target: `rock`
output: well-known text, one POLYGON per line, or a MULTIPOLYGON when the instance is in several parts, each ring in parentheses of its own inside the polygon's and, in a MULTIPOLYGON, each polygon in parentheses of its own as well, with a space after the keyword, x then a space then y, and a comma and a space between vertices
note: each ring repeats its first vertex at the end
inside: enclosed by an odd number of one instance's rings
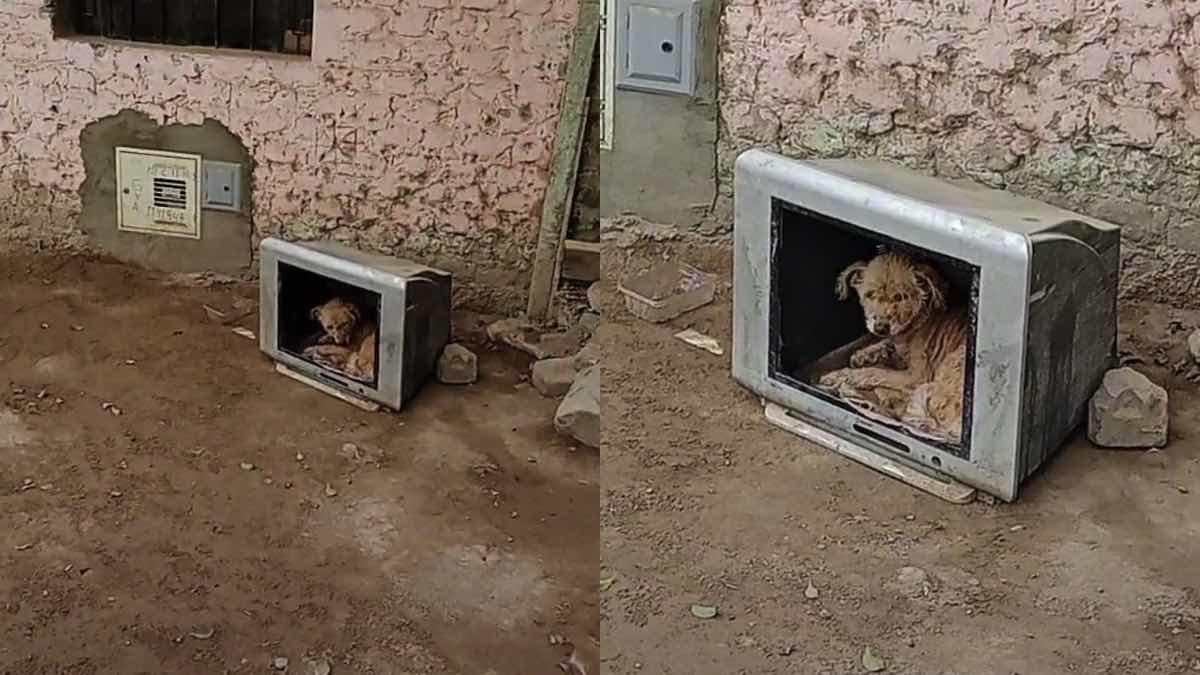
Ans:
POLYGON ((574 358, 568 357, 547 359, 533 363, 531 374, 531 382, 534 388, 543 396, 555 398, 565 395, 570 389, 575 379, 577 372, 574 358))
POLYGON ((286 657, 274 657, 272 664, 275 669, 282 671, 287 669, 289 661, 286 657))
POLYGON ((1200 364, 1200 329, 1198 329, 1191 333, 1187 341, 1188 348, 1192 359, 1195 363, 1200 364))
POLYGON ((478 363, 477 356, 470 350, 458 343, 453 343, 446 346, 438 359, 436 371, 439 383, 455 385, 473 383, 477 380, 478 372, 478 363))
POLYGON ((586 292, 588 304, 592 312, 600 313, 601 303, 601 291, 600 282, 593 282, 588 288, 586 292))
POLYGON ((574 365, 576 370, 581 370, 599 363, 601 355, 600 350, 600 346, 594 341, 590 341, 573 357, 574 365))
POLYGON ((599 314, 591 312, 585 312, 579 319, 578 324, 589 337, 594 335, 600 324, 601 318, 599 314))
POLYGON ((574 438, 582 444, 594 448, 599 448, 601 432, 600 393, 600 374, 598 366, 592 366, 578 373, 568 393, 559 406, 554 421, 555 427, 559 432, 574 438))
POLYGON ((888 585, 892 591, 910 598, 927 597, 932 591, 932 584, 927 573, 922 568, 911 566, 905 566, 898 571, 895 580, 888 585))
POLYGON ((1092 443, 1102 447, 1121 448, 1145 448, 1166 445, 1168 429, 1167 391, 1150 381, 1146 376, 1128 367, 1107 371, 1101 384, 1089 403, 1088 436, 1092 443))

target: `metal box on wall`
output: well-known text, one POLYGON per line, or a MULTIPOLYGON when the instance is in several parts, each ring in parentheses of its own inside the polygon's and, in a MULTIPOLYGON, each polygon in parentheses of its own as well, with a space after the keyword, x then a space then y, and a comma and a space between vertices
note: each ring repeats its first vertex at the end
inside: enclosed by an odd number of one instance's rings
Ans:
POLYGON ((336 243, 294 243, 268 237, 261 246, 260 301, 260 348, 271 358, 298 373, 326 385, 399 411, 411 399, 433 372, 440 354, 450 338, 451 277, 448 273, 410 261, 356 250, 336 243), (305 356, 305 350, 322 331, 311 310, 336 296, 349 300, 361 310, 360 320, 373 322, 377 328, 374 377, 364 382, 305 356))
POLYGON ((799 161, 753 149, 740 156, 735 169, 734 339, 732 371, 740 383, 819 430, 809 437, 857 459, 874 458, 966 484, 1006 500, 1016 499, 1021 482, 1038 468, 1085 418, 1088 399, 1116 358, 1116 310, 1120 233, 1116 225, 1001 191, 928 177, 889 163, 851 160, 799 161), (964 429, 958 443, 936 443, 867 416, 811 385, 798 375, 805 366, 860 331, 864 318, 855 303, 839 303, 833 296, 834 276, 849 263, 871 256, 880 245, 938 261, 945 275, 960 289, 970 322, 964 392, 964 429))
POLYGON ((656 93, 691 95, 695 93, 700 20, 700 4, 698 0, 614 0, 616 7, 615 43, 617 68, 616 85, 621 88, 656 93))

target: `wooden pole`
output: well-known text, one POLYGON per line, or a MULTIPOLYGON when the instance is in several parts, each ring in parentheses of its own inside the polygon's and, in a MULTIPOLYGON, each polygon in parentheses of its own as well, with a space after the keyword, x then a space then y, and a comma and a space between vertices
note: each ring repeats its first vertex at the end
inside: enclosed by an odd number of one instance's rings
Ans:
POLYGON ((559 263, 578 171, 578 165, 588 113, 588 87, 599 36, 600 16, 598 0, 580 0, 580 6, 572 50, 567 70, 567 79, 561 103, 549 183, 544 200, 533 264, 527 310, 530 320, 541 321, 548 317, 558 279, 559 263))

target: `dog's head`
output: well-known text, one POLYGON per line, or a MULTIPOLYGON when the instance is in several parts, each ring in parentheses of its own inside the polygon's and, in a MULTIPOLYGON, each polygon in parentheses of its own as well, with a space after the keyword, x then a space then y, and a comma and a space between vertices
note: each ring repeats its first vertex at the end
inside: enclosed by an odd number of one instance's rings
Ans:
POLYGON ((946 306, 947 284, 940 274, 930 266, 898 253, 882 253, 868 262, 855 262, 838 275, 835 290, 837 298, 845 300, 852 289, 857 293, 864 312, 867 328, 872 334, 882 337, 898 336, 918 325, 926 318, 946 306))
POLYGON ((360 312, 357 306, 341 298, 334 298, 323 304, 313 308, 310 313, 311 318, 319 322, 325 331, 336 344, 343 345, 348 344, 352 337, 356 326, 360 318, 360 312))

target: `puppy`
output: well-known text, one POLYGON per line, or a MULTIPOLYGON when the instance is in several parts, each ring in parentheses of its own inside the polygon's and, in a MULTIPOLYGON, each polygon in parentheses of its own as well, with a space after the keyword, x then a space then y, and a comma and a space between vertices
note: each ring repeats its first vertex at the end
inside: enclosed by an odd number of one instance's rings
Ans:
POLYGON ((319 339, 318 344, 304 350, 304 355, 323 365, 337 369, 358 380, 369 381, 374 378, 377 329, 373 322, 361 321, 361 312, 358 306, 340 297, 336 297, 312 309, 309 316, 321 324, 325 334, 319 339))
POLYGON ((947 308, 948 284, 933 267, 902 254, 882 253, 869 261, 853 263, 837 276, 835 295, 845 301, 853 290, 857 294, 864 313, 867 330, 882 340, 853 354, 848 368, 833 371, 820 378, 819 385, 844 394, 882 391, 903 393, 904 400, 894 399, 886 406, 906 423, 932 427, 956 441, 961 439, 968 327, 964 308, 947 308))

